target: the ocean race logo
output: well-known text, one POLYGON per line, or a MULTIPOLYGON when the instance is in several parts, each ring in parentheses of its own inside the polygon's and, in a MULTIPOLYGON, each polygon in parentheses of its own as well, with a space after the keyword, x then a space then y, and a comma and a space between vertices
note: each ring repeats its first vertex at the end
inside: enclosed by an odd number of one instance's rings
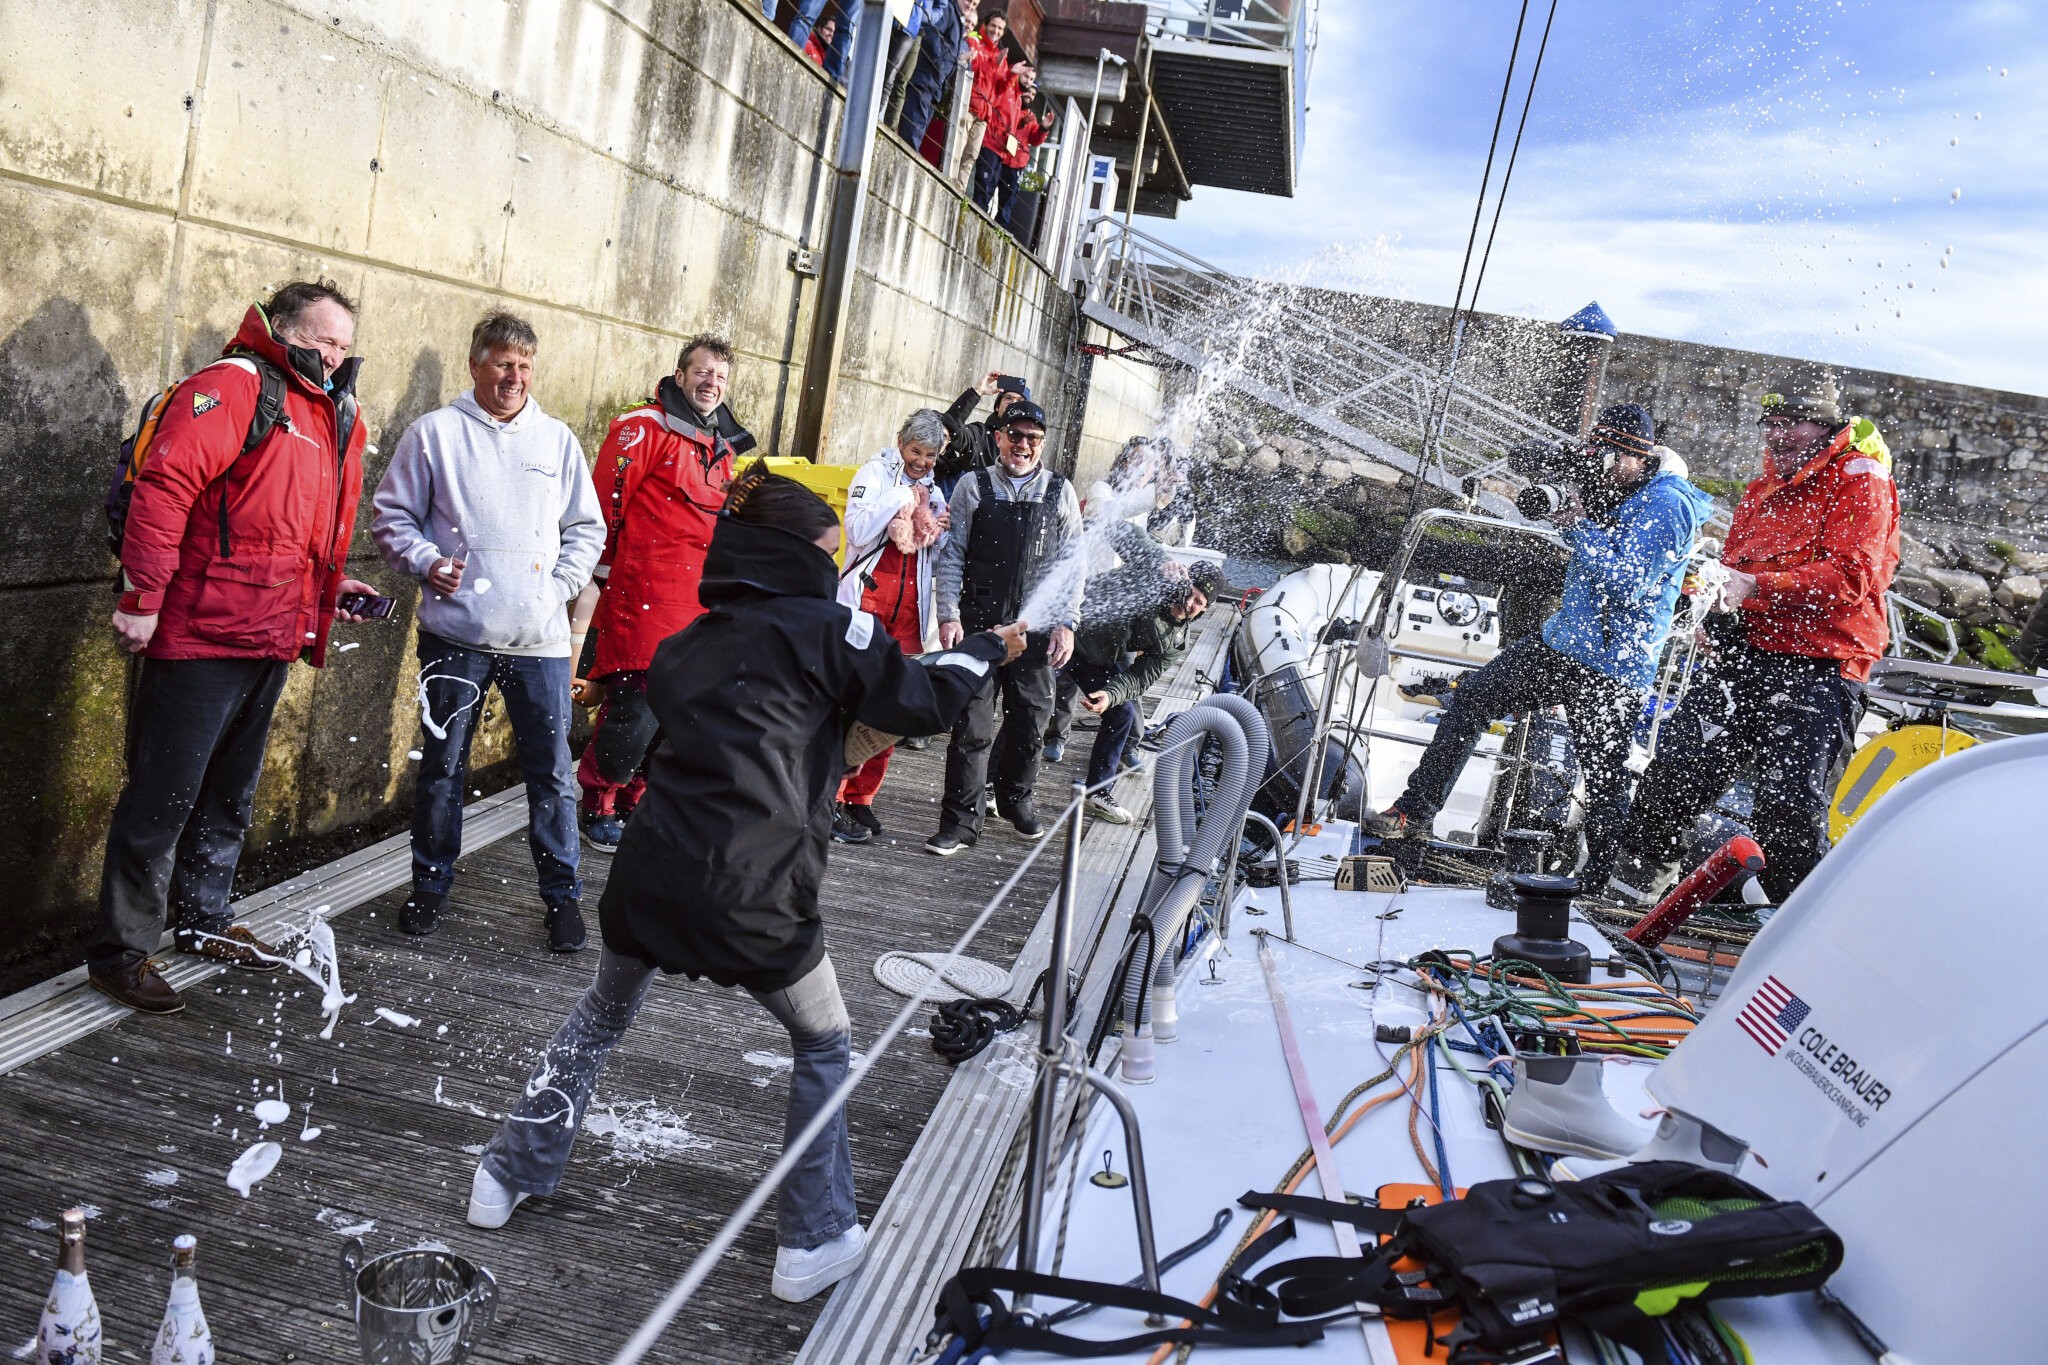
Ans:
POLYGON ((1781 1054, 1857 1126, 1864 1127, 1893 1093, 1876 1076, 1817 1027, 1807 1023, 1813 1008, 1773 975, 1762 984, 1737 1016, 1737 1024, 1773 1058, 1781 1054))

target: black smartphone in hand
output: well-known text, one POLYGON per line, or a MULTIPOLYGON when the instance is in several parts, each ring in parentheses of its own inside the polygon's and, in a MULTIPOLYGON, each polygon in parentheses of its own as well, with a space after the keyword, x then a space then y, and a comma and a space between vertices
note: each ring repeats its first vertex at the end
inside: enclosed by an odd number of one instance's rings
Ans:
POLYGON ((342 593, 337 600, 337 608, 344 613, 374 620, 389 619, 395 607, 395 598, 365 593, 342 593))

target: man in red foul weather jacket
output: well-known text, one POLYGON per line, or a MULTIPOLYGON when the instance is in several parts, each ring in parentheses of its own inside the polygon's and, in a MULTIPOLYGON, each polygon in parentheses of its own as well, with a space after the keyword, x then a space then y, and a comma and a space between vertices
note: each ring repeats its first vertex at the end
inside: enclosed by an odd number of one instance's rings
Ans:
POLYGON ((1021 174, 1030 163, 1038 147, 1046 141, 1053 116, 1051 107, 1037 95, 1035 70, 1027 66, 1017 76, 1018 107, 1006 151, 1000 155, 1001 167, 998 172, 996 218, 999 225, 1014 236, 1017 229, 1012 217, 1013 207, 1020 189, 1021 174))
POLYGON ((1885 601, 1899 557, 1899 504, 1886 447, 1871 422, 1843 417, 1835 383, 1826 373, 1802 370, 1763 396, 1764 475, 1749 485, 1733 517, 1721 560, 1729 575, 1713 635, 1714 659, 1663 728, 1657 756, 1641 781, 1621 843, 1625 851, 1611 887, 1630 899, 1647 901, 1667 886, 1693 820, 1723 793, 1745 762, 1754 770, 1753 830, 1768 863, 1759 880, 1772 903, 1782 902, 1828 850, 1828 803, 1863 711, 1861 685, 1889 642, 1885 601))
MULTIPOLYGON (((646 699, 645 675, 657 645, 703 613, 697 591, 718 513, 734 471, 734 460, 755 446, 752 435, 740 427, 724 403, 733 353, 728 341, 705 333, 685 343, 674 374, 661 380, 654 398, 614 419, 594 468, 598 494, 606 509, 608 536, 592 590, 600 592, 593 625, 599 636, 588 676, 604 687, 604 699, 577 774, 583 792, 580 819, 585 842, 598 852, 613 852, 643 785, 638 772, 659 731, 646 699)), ((582 641, 573 640, 572 657, 580 654, 582 641)))
POLYGON ((284 286, 263 307, 250 307, 221 360, 195 373, 175 389, 132 488, 120 553, 125 588, 111 622, 122 647, 144 658, 130 713, 127 778, 108 832, 95 938, 87 951, 90 983, 124 1005, 149 1013, 175 1013, 183 1003, 152 959, 169 915, 178 950, 240 966, 270 970, 266 946, 230 919, 229 894, 249 823, 272 713, 293 659, 324 665, 329 632, 342 594, 375 591, 344 574, 362 483, 363 426, 356 419, 353 305, 331 281, 300 282, 284 286), (282 377, 283 410, 259 444, 242 453, 263 393, 265 370, 282 377))
POLYGON ((973 202, 987 212, 994 212, 996 195, 1007 157, 1019 146, 1018 123, 1022 111, 1020 79, 1029 68, 1028 62, 1020 60, 992 77, 988 90, 986 126, 970 193, 973 202))

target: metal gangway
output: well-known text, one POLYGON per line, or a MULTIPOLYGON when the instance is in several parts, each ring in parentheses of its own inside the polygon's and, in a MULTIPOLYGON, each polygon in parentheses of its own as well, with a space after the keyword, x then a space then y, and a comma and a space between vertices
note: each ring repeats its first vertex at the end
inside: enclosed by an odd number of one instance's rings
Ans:
POLYGON ((1311 290, 1236 277, 1106 215, 1093 223, 1082 260, 1083 316, 1114 333, 1246 395, 1378 463, 1425 482, 1456 499, 1473 497, 1483 510, 1513 518, 1511 499, 1522 481, 1506 467, 1508 448, 1526 440, 1569 441, 1570 434, 1463 382, 1450 382, 1441 370, 1358 333, 1311 290))

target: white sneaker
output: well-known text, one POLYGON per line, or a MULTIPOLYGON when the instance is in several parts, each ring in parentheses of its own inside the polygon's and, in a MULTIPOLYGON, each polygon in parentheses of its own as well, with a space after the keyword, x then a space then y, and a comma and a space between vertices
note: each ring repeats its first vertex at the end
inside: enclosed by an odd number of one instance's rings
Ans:
POLYGON ((817 1247, 806 1249, 778 1247, 771 1288, 775 1298, 794 1303, 806 1301, 855 1272, 863 1261, 866 1249, 866 1233, 857 1223, 845 1233, 817 1247))
POLYGON ((503 1185, 480 1164, 473 1177, 467 1220, 471 1225, 486 1229, 496 1229, 505 1225, 516 1207, 530 1197, 528 1193, 512 1191, 503 1185))
POLYGON ((1132 823, 1134 818, 1132 812, 1117 804, 1108 794, 1096 794, 1088 798, 1085 804, 1087 813, 1103 821, 1119 825, 1127 825, 1132 823))

